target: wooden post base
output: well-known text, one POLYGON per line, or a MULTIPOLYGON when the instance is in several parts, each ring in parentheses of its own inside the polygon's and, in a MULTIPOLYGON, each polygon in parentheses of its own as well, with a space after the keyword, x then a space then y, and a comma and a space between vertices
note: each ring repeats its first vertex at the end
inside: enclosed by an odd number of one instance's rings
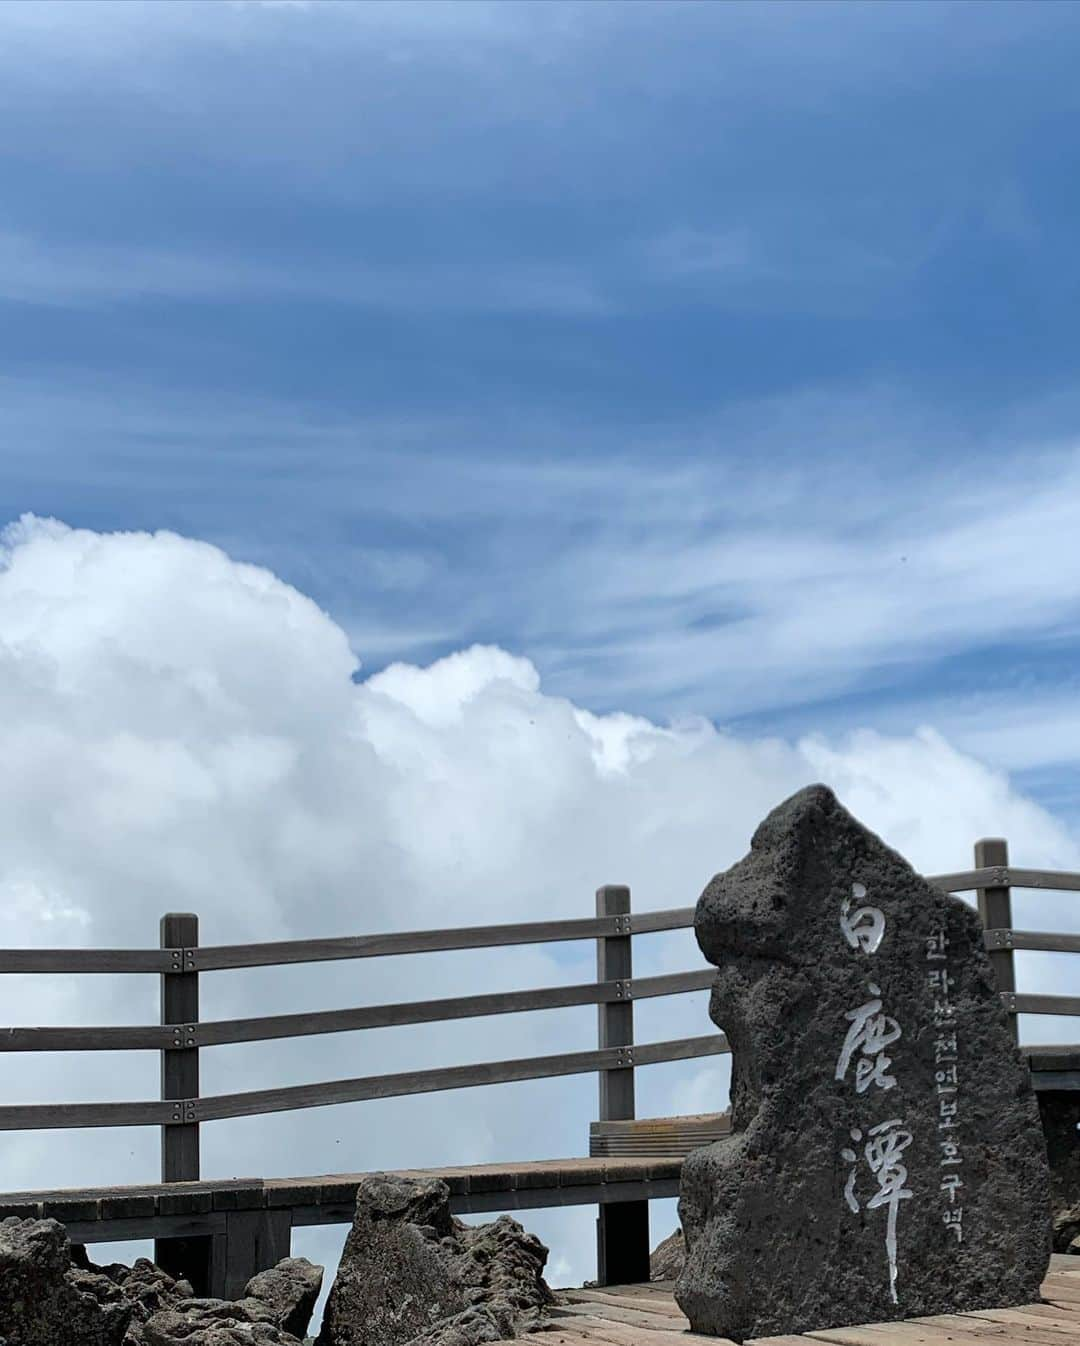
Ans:
POLYGON ((191 1285, 196 1297, 205 1297, 210 1294, 211 1235, 156 1239, 154 1243, 154 1262, 173 1279, 186 1279, 191 1285))
POLYGON ((232 1300, 242 1298, 248 1281, 259 1272, 270 1268, 291 1254, 291 1211, 287 1209, 233 1210, 227 1213, 225 1233, 214 1237, 210 1263, 210 1293, 213 1297, 232 1300))
POLYGON ((647 1201, 614 1202, 600 1207, 597 1223, 597 1284, 602 1285, 621 1285, 647 1283, 650 1277, 649 1205, 647 1201))

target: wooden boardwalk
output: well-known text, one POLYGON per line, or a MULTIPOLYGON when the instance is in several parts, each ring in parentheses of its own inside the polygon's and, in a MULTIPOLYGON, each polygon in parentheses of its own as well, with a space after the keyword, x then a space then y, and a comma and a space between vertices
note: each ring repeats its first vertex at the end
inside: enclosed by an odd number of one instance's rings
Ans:
MULTIPOLYGON (((868 1346, 1004 1346, 1080 1346, 1080 1258, 1055 1254, 1041 1291, 1044 1301, 1019 1308, 970 1312, 753 1339, 747 1346, 868 1346)), ((690 1333, 688 1322, 673 1299, 671 1281, 646 1284, 558 1290, 550 1329, 536 1336, 537 1346, 676 1346, 680 1342, 710 1343, 714 1346, 734 1346, 723 1338, 690 1333)))

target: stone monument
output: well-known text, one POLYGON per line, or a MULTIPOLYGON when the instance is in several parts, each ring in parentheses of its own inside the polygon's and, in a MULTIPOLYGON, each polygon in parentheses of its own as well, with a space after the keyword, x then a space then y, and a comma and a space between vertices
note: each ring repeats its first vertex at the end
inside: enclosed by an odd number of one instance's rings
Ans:
POLYGON ((845 810, 827 786, 802 789, 768 815, 753 836, 749 855, 709 883, 696 905, 695 932, 704 956, 718 968, 709 1012, 732 1048, 732 1135, 689 1155, 683 1167, 679 1208, 688 1254, 674 1294, 696 1332, 746 1338, 1036 1301, 1050 1261, 1050 1209, 1045 1141, 1026 1063, 1012 1041, 983 943, 979 918, 968 904, 935 888, 845 810))

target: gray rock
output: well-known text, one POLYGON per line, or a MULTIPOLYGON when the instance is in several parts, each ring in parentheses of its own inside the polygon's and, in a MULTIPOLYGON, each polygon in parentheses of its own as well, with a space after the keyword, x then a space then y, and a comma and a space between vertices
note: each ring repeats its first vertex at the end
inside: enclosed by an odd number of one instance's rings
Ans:
POLYGON ((363 1178, 358 1188, 356 1212, 324 1314, 318 1346, 470 1346, 513 1338, 538 1322, 552 1296, 542 1277, 548 1249, 508 1216, 473 1228, 451 1216, 448 1186, 434 1179, 414 1180, 376 1173, 363 1178))
POLYGON ((709 1011, 733 1048, 732 1135, 691 1154, 683 1166, 679 1211, 688 1253, 674 1293, 695 1330, 738 1339, 1036 1301, 1050 1254, 1049 1184, 1045 1145, 1027 1066, 1012 1042, 973 910, 960 900, 931 887, 819 785, 799 792, 771 813, 755 832, 748 856, 709 883, 698 902, 694 927, 703 954, 718 967, 709 1011))
POLYGON ((54 1220, 20 1220, 13 1217, 0 1222, 0 1346, 299 1346, 321 1286, 322 1270, 303 1259, 287 1259, 251 1280, 244 1298, 236 1302, 195 1298, 187 1281, 175 1281, 148 1259, 139 1258, 131 1268, 118 1263, 100 1267, 90 1262, 82 1245, 70 1246, 64 1227, 54 1220))
POLYGON ((111 1278, 71 1264, 69 1240, 63 1226, 54 1220, 23 1220, 13 1216, 0 1221, 0 1335, 14 1346, 121 1346, 134 1307, 111 1278))
POLYGON ((674 1232, 661 1242, 652 1252, 650 1258, 650 1279, 654 1281, 674 1281, 682 1271, 685 1261, 685 1241, 681 1228, 677 1228, 674 1232))
POLYGON ((232 1317, 214 1308, 193 1308, 186 1312, 167 1310, 156 1314, 143 1326, 145 1346, 301 1346, 300 1339, 282 1330, 270 1322, 253 1321, 247 1316, 232 1317))
POLYGON ((1069 1253, 1080 1252, 1080 1205, 1057 1211, 1052 1220, 1052 1247, 1055 1252, 1069 1253))
POLYGON ((170 1306, 152 1315, 125 1339, 124 1346, 229 1346, 234 1342, 255 1343, 259 1346, 299 1346, 321 1288, 323 1269, 301 1258, 288 1258, 251 1279, 241 1300, 232 1301, 209 1298, 176 1299, 170 1306))
MULTIPOLYGON (((125 1341, 125 1346, 233 1346, 240 1343, 254 1343, 258 1346, 300 1346, 300 1336, 282 1328, 280 1318, 288 1316, 290 1303, 296 1305, 298 1296, 280 1293, 273 1304, 248 1295, 235 1302, 210 1298, 192 1298, 153 1315, 142 1326, 135 1342, 125 1341)), ((297 1281, 296 1275, 286 1272, 281 1279, 297 1281)), ((316 1269, 321 1281, 321 1267, 316 1269)))
POLYGON ((484 1343, 502 1342, 514 1339, 519 1336, 518 1325, 506 1304, 471 1307, 433 1326, 418 1336, 411 1339, 409 1346, 480 1346, 484 1343))
POLYGON ((174 1281, 162 1268, 145 1258, 138 1258, 132 1266, 116 1263, 97 1265, 89 1260, 84 1245, 71 1245, 70 1254, 72 1268, 93 1273, 111 1282, 131 1306, 132 1312, 123 1341, 123 1346, 145 1346, 144 1324, 154 1313, 180 1305, 193 1297, 192 1286, 184 1279, 174 1281))
POLYGON ((134 1302, 139 1317, 147 1317, 165 1307, 170 1307, 194 1297, 190 1283, 184 1279, 174 1280, 158 1266, 148 1259, 139 1257, 131 1268, 121 1266, 117 1274, 113 1276, 127 1298, 134 1302))
POLYGON ((273 1313, 276 1324, 285 1331, 303 1338, 322 1287, 323 1269, 304 1258, 286 1258, 274 1267, 259 1273, 247 1283, 245 1297, 260 1301, 267 1305, 273 1313))
POLYGON ((139 1258, 131 1268, 116 1263, 102 1269, 118 1286, 126 1299, 132 1304, 133 1312, 124 1340, 124 1346, 144 1346, 145 1338, 142 1327, 154 1314, 180 1305, 193 1298, 192 1286, 185 1280, 175 1281, 149 1259, 139 1258))

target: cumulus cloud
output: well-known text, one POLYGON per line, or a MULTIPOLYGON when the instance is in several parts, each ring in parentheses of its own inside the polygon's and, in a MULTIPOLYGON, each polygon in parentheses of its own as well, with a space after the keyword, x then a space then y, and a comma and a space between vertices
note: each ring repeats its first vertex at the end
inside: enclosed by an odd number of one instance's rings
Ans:
MULTIPOLYGON (((629 883, 638 909, 691 904, 711 876, 744 854, 754 825, 784 796, 815 779, 826 780, 858 815, 926 873, 965 867, 976 836, 1006 834, 1019 863, 1080 870, 1080 854, 1060 824, 930 728, 913 736, 738 740, 697 716, 663 726, 627 713, 600 715, 546 692, 530 659, 493 646, 471 646, 423 668, 396 662, 368 679, 344 632, 324 610, 265 569, 235 562, 217 547, 169 533, 95 533, 28 516, 3 531, 0 552, 0 927, 7 946, 152 946, 160 914, 171 909, 197 911, 205 944, 590 915, 599 884, 629 883)), ((204 1176, 282 1175, 585 1153, 597 1082, 587 1076, 329 1108, 203 1126, 204 1176)), ((211 973, 200 979, 203 1018, 320 1009, 590 980, 594 950, 587 943, 211 973)), ((595 1041, 595 1013, 573 1010, 222 1048, 203 1052, 203 1092, 213 1093, 590 1047, 595 1041)), ((157 1174, 157 1133, 145 1129, 9 1135, 0 1158, 0 1189, 144 1180, 157 1174)), ((153 1023, 157 1016, 155 977, 7 977, 1 988, 3 1024, 153 1023)), ((154 1098, 158 1063, 151 1052, 6 1057, 9 1101, 154 1098)), ((639 1114, 718 1108, 726 1104, 726 1061, 666 1065, 639 1072, 639 1114)), ((556 1280, 580 1282, 592 1274, 592 1210, 530 1213, 527 1223, 552 1243, 556 1280)), ((704 994, 638 1004, 641 1040, 710 1032, 704 994)), ((700 966, 690 932, 636 940, 637 975, 700 966)), ((299 1233, 295 1247, 332 1264, 345 1231, 336 1227, 299 1233)), ((1065 910, 1045 895, 1024 922, 1066 928, 1065 910)), ((670 1206, 657 1212, 657 1237, 675 1221, 670 1206)), ((1060 966, 1048 955, 1039 976, 1052 982, 1060 966)), ((1055 1036, 1042 1022, 1027 1037, 1055 1036)))

